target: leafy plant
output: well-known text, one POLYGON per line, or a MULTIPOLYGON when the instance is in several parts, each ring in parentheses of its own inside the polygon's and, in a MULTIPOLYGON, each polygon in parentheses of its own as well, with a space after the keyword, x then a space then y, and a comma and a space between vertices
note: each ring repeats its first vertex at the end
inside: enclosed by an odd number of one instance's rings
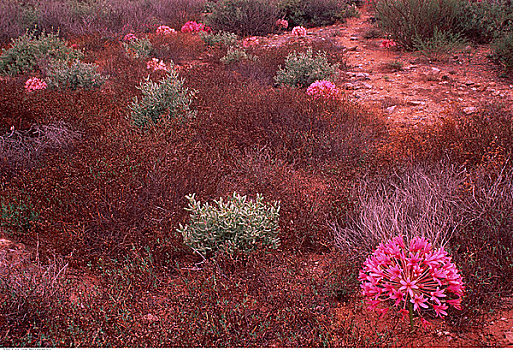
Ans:
POLYGON ((204 41, 207 46, 214 46, 218 45, 226 47, 231 47, 237 45, 238 36, 233 33, 222 31, 216 33, 200 32, 200 38, 204 41))
POLYGON ((129 107, 133 119, 136 125, 143 126, 150 121, 157 123, 161 118, 173 119, 180 118, 184 119, 194 117, 196 112, 189 109, 196 91, 184 87, 184 79, 179 79, 178 74, 174 68, 170 68, 165 77, 157 83, 150 80, 149 77, 139 85, 138 89, 141 90, 143 96, 141 100, 135 97, 134 101, 129 107))
POLYGON ((280 16, 288 20, 291 27, 298 26, 310 27, 330 25, 338 21, 342 21, 349 17, 356 16, 358 13, 354 6, 350 6, 347 1, 337 0, 280 0, 277 5, 280 12, 280 16))
POLYGON ((494 41, 492 46, 493 52, 494 57, 500 61, 504 66, 509 71, 513 70, 513 30, 512 32, 506 33, 494 41))
POLYGON ((227 52, 227 54, 220 59, 221 62, 225 64, 229 64, 242 61, 243 60, 255 60, 256 56, 251 55, 247 53, 244 49, 234 47, 230 47, 227 52))
POLYGON ((104 76, 97 72, 98 66, 93 64, 84 63, 78 60, 72 62, 60 61, 51 62, 46 71, 47 80, 50 87, 62 89, 67 89, 75 90, 79 88, 89 89, 99 87, 104 84, 108 77, 104 76))
POLYGON ((212 205, 208 203, 202 204, 196 200, 194 194, 185 197, 190 202, 186 210, 191 212, 190 223, 184 226, 180 225, 178 232, 182 234, 185 244, 203 254, 219 251, 229 254, 237 252, 250 252, 261 246, 268 246, 272 248, 278 248, 280 241, 277 236, 279 229, 278 221, 280 208, 278 202, 270 205, 263 203, 263 197, 258 194, 255 201, 249 200, 244 196, 234 193, 226 200, 220 199, 212 205))
POLYGON ((285 67, 279 69, 274 79, 279 85, 283 84, 293 86, 306 87, 308 86, 317 80, 331 80, 339 67, 339 64, 331 64, 329 63, 325 52, 321 51, 314 56, 312 49, 308 49, 305 53, 298 53, 296 50, 288 55, 285 61, 285 67))
POLYGON ((439 60, 448 55, 460 49, 466 45, 466 41, 460 34, 448 32, 442 32, 435 27, 433 34, 430 38, 425 39, 419 38, 414 39, 413 46, 419 53, 432 60, 439 60))
POLYGON ((3 198, 0 202, 0 226, 10 229, 16 229, 14 230, 25 232, 31 228, 32 224, 38 220, 39 215, 37 211, 25 200, 14 197, 10 198, 3 198))
POLYGON ((275 30, 275 24, 278 13, 276 6, 271 2, 263 0, 221 0, 221 1, 209 3, 208 6, 211 12, 206 16, 206 23, 214 30, 221 30, 235 33, 242 36, 257 35, 265 35, 271 33, 275 30))
POLYGON ((12 40, 12 47, 4 51, 0 57, 0 74, 7 74, 13 76, 22 73, 30 72, 38 68, 40 62, 58 60, 66 61, 80 59, 83 57, 83 53, 66 46, 65 42, 58 37, 58 34, 44 32, 37 36, 35 28, 32 32, 27 31, 24 35, 12 40))
POLYGON ((123 42, 122 44, 124 49, 126 53, 129 57, 140 58, 147 58, 153 50, 153 47, 149 39, 145 38, 140 39, 135 39, 128 42, 123 42))

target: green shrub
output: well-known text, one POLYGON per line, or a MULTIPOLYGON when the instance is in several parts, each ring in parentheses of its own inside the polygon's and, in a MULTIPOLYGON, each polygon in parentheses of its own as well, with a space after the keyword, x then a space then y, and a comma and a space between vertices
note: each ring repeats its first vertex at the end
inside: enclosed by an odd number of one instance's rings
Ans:
POLYGON ((140 102, 136 96, 134 101, 129 107, 134 123, 139 126, 145 126, 150 120, 156 124, 161 118, 172 119, 184 119, 196 116, 194 111, 189 108, 196 92, 184 87, 184 80, 178 78, 178 74, 174 69, 170 69, 164 78, 162 78, 157 84, 147 78, 145 82, 142 82, 138 88, 142 93, 142 98, 140 102))
POLYGON ((412 50, 415 48, 415 41, 427 41, 432 38, 436 30, 441 33, 445 33, 458 34, 465 18, 465 7, 462 0, 439 0, 435 1, 419 0, 378 0, 375 5, 376 13, 380 27, 405 48, 412 50))
POLYGON ((280 16, 285 18, 289 23, 289 27, 299 26, 310 27, 330 25, 338 21, 344 21, 346 17, 351 17, 357 15, 353 6, 348 5, 348 2, 341 0, 280 0, 277 5, 280 13, 280 16))
POLYGON ((138 58, 147 58, 153 50, 153 47, 149 39, 145 38, 137 39, 122 43, 124 49, 126 53, 129 57, 138 58))
POLYGON ((503 64, 507 71, 513 71, 513 31, 504 34, 493 42, 492 46, 493 52, 494 57, 503 64))
POLYGON ((89 89, 99 87, 104 84, 108 77, 106 77, 97 72, 98 66, 94 64, 83 63, 79 60, 72 61, 74 62, 56 61, 52 62, 46 70, 47 81, 49 87, 61 89, 68 89, 75 90, 79 88, 89 89))
POLYGON ((206 15, 206 23, 214 30, 220 30, 235 33, 241 36, 258 35, 265 35, 273 32, 275 28, 275 23, 277 19, 278 10, 273 2, 264 0, 222 0, 215 3, 209 3, 210 13, 206 15))
POLYGON ((256 60, 256 56, 251 55, 247 53, 244 49, 234 47, 230 47, 227 52, 225 56, 224 56, 219 60, 224 64, 230 64, 239 62, 243 60, 256 60))
POLYGON ((223 31, 214 34, 205 32, 200 32, 200 36, 203 41, 206 45, 210 47, 218 45, 226 47, 231 47, 237 45, 238 37, 236 34, 223 31))
POLYGON ((317 53, 315 57, 314 57, 312 49, 308 49, 305 53, 298 53, 295 51, 288 55, 285 62, 285 67, 279 69, 274 79, 279 85, 283 84, 293 86, 306 87, 317 80, 330 80, 335 74, 340 64, 330 64, 326 56, 326 53, 322 51, 317 53))
POLYGON ((22 73, 30 72, 36 69, 40 68, 38 64, 45 61, 59 60, 68 61, 82 58, 83 54, 79 50, 74 50, 66 46, 65 42, 60 39, 57 34, 43 32, 37 37, 34 30, 31 32, 27 31, 24 35, 13 40, 12 47, 4 51, 0 57, 0 74, 7 74, 13 76, 22 73))
POLYGON ((27 232, 32 226, 32 225, 38 221, 39 214, 30 203, 30 196, 26 200, 15 197, 9 198, 2 198, 0 202, 0 226, 9 230, 12 229, 21 232, 27 232))
POLYGON ((458 50, 461 50, 467 43, 465 39, 459 34, 454 34, 450 32, 441 32, 436 27, 432 37, 427 39, 416 38, 413 43, 414 49, 431 60, 440 60, 445 56, 453 53, 458 50))
POLYGON ((180 225, 178 232, 182 234, 185 244, 203 254, 219 251, 229 254, 240 252, 249 252, 255 250, 261 246, 277 248, 280 242, 277 236, 279 231, 279 212, 280 208, 278 203, 267 205, 263 203, 263 197, 258 194, 255 201, 248 200, 234 192, 232 196, 225 201, 221 198, 212 205, 208 203, 202 204, 194 198, 194 194, 185 197, 189 202, 186 210, 191 212, 190 223, 185 226, 180 225))

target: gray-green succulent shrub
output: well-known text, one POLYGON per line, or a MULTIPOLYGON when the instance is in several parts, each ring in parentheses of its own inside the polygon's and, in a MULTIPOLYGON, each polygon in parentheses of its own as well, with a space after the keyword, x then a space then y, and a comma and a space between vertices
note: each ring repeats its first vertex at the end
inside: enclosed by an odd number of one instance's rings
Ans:
POLYGON ((79 60, 72 61, 74 62, 58 61, 51 62, 46 70, 47 82, 49 87, 61 89, 68 89, 75 90, 79 88, 90 89, 102 86, 108 78, 98 73, 98 67, 96 64, 88 63, 84 63, 79 60))
POLYGON ((261 195, 257 195, 255 201, 249 199, 234 192, 230 198, 215 200, 213 205, 208 203, 202 204, 196 200, 194 194, 185 197, 189 203, 185 209, 191 213, 189 224, 184 226, 180 225, 178 231, 183 237, 185 244, 203 254, 220 252, 230 255, 236 253, 244 253, 253 251, 261 247, 277 248, 281 242, 278 237, 279 229, 279 212, 280 208, 279 203, 265 204, 261 195))

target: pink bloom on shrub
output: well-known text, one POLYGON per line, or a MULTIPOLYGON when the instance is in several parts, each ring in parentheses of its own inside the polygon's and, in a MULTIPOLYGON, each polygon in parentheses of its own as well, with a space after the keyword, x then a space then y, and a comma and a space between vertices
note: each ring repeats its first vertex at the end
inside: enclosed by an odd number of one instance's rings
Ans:
POLYGON ((158 27, 156 31, 156 34, 163 35, 170 35, 176 33, 176 30, 169 27, 169 26, 162 25, 158 27))
POLYGON ((124 36, 123 41, 128 42, 135 40, 139 39, 134 35, 136 34, 130 33, 129 33, 124 36))
POLYGON ((47 84, 42 80, 36 77, 34 77, 29 79, 25 82, 25 86, 24 86, 27 92, 31 92, 37 90, 42 90, 47 88, 47 84))
POLYGON ((210 32, 212 31, 210 27, 206 26, 202 23, 198 23, 194 21, 188 21, 182 26, 181 31, 181 32, 186 33, 194 33, 203 31, 206 32, 210 32))
POLYGON ((325 80, 318 80, 311 84, 307 89, 306 93, 314 97, 315 99, 320 98, 336 98, 339 93, 339 89, 332 82, 325 80))
POLYGON ((78 45, 76 44, 72 44, 70 47, 73 49, 77 49, 78 47, 78 45))
POLYGON ((288 21, 284 19, 279 19, 276 21, 276 25, 278 28, 287 29, 289 25, 288 21))
POLYGON ((387 49, 391 49, 389 48, 394 47, 397 45, 395 41, 391 39, 385 39, 381 42, 380 47, 387 49))
POLYGON ((167 71, 168 69, 166 65, 162 60, 158 60, 157 58, 152 58, 151 60, 147 62, 147 69, 152 69, 152 71, 162 70, 167 71))
POLYGON ((257 37, 253 36, 251 37, 250 37, 243 39, 242 44, 243 47, 246 48, 257 45, 259 44, 259 40, 257 37))
POLYGON ((366 297, 370 309, 379 311, 378 306, 382 303, 391 303, 398 308, 403 317, 407 316, 410 305, 420 315, 423 326, 429 325, 422 317, 421 311, 432 308, 438 318, 448 315, 446 311, 450 305, 461 310, 461 298, 464 293, 464 287, 462 279, 454 263, 442 247, 434 251, 431 244, 423 237, 414 237, 407 246, 402 237, 395 237, 384 244, 382 243, 365 262, 359 275, 363 295, 366 297))
POLYGON ((296 36, 306 36, 307 34, 307 32, 305 28, 301 26, 297 26, 292 29, 292 34, 296 36))

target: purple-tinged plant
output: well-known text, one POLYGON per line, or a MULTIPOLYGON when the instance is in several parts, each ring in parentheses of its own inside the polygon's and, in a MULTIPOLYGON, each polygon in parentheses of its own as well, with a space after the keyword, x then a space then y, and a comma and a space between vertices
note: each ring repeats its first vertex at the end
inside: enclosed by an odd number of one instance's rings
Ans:
POLYGON ((423 326, 428 324, 421 312, 432 308, 437 316, 442 317, 446 316, 449 305, 461 310, 461 302, 464 292, 464 284, 456 266, 443 248, 434 250, 431 244, 423 237, 415 237, 406 245, 403 238, 398 236, 385 243, 380 245, 366 261, 359 275, 362 290, 370 309, 378 311, 382 316, 388 311, 388 307, 380 308, 381 303, 392 303, 403 316, 409 315, 410 325, 413 326, 413 313, 417 312, 421 319, 423 326))

